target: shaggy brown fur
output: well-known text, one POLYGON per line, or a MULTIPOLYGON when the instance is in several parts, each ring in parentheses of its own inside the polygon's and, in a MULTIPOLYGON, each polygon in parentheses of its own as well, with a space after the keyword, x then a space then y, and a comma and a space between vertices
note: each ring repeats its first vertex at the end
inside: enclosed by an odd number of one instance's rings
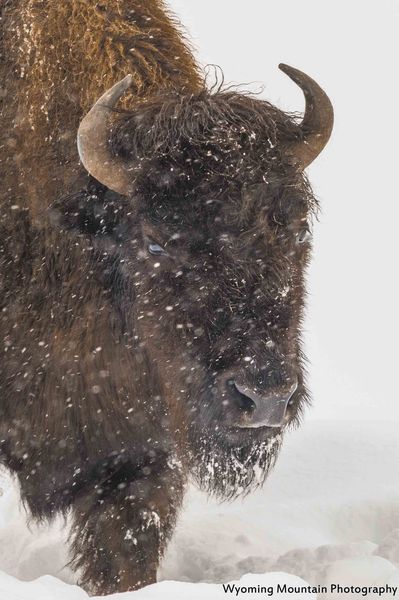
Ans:
POLYGON ((305 268, 311 247, 305 235, 317 205, 305 178, 283 150, 301 135, 295 119, 267 103, 235 92, 206 91, 182 34, 159 0, 72 0, 64 3, 47 0, 8 0, 4 3, 0 70, 5 86, 1 91, 2 189, 0 230, 1 286, 0 340, 4 340, 0 369, 0 449, 2 462, 18 476, 23 500, 35 519, 51 518, 58 513, 71 514, 74 525, 71 538, 72 562, 87 590, 103 594, 137 588, 155 581, 157 567, 173 528, 189 473, 209 492, 231 499, 261 484, 276 457, 284 430, 266 426, 253 429, 237 426, 245 412, 225 388, 230 376, 266 394, 296 380, 298 384, 287 411, 287 423, 296 423, 307 400, 300 340, 305 268), (125 199, 84 174, 75 149, 76 128, 84 111, 111 84, 130 71, 135 77, 131 96, 126 99, 127 112, 118 116, 111 135, 111 149, 133 165, 134 193, 125 199))
POLYGON ((85 174, 79 165, 76 147, 76 131, 81 118, 102 92, 129 72, 134 76, 131 94, 126 96, 125 105, 130 107, 133 101, 149 97, 157 90, 170 87, 189 92, 202 87, 202 80, 178 24, 167 12, 161 0, 69 0, 65 2, 50 0, 4 0, 0 36, 0 74, 2 82, 0 124, 3 142, 13 151, 2 158, 2 173, 10 174, 4 189, 25 190, 16 204, 27 203, 33 217, 43 219, 50 200, 85 174))
MULTIPOLYGON (((166 468, 163 447, 169 443, 157 424, 150 444, 141 424, 149 421, 140 410, 148 384, 140 355, 132 354, 121 307, 114 306, 102 275, 112 281, 113 264, 96 274, 91 265, 91 243, 69 239, 53 228, 46 209, 57 197, 85 185, 88 175, 79 163, 75 136, 80 119, 103 91, 130 71, 135 85, 125 103, 142 100, 163 88, 193 91, 203 84, 178 23, 168 14, 161 0, 67 0, 4 0, 1 7, 0 56, 1 207, 0 220, 2 262, 0 281, 2 310, 0 328, 4 346, 0 377, 1 381, 0 422, 3 461, 20 477, 22 495, 35 517, 47 517, 70 507, 72 489, 78 526, 74 553, 76 566, 82 568, 82 582, 101 593, 134 588, 154 580, 156 567, 179 503, 182 481, 166 468), (151 511, 151 502, 140 500, 152 464, 168 482, 165 500, 153 481, 154 494, 161 498, 156 507, 163 520, 162 536, 144 511, 151 511), (96 513, 101 501, 101 482, 110 479, 115 488, 102 517, 96 513), (112 457, 124 449, 124 439, 133 438, 138 450, 128 453, 135 456, 133 463, 112 457), (124 524, 118 534, 117 511, 122 509, 126 505, 124 524), (102 543, 90 530, 89 522, 101 529, 102 543), (131 481, 134 472, 136 483, 130 485, 130 495, 123 490, 125 480, 131 481), (91 480, 92 495, 81 492, 91 480), (155 538, 147 554, 146 537, 155 538), (134 419, 135 434, 128 425, 134 419)), ((152 409, 159 420, 155 401, 152 409)))

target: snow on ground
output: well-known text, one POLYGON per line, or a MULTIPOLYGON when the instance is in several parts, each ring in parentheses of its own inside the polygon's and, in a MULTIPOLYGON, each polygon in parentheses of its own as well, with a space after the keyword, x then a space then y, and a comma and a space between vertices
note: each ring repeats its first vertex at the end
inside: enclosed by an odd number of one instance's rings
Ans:
MULTIPOLYGON (((46 576, 29 583, 17 580, 3 573, 0 577, 0 593, 2 599, 13 600, 84 600, 90 597, 79 587, 66 584, 50 576, 46 576)), ((164 581, 155 585, 148 586, 140 591, 106 596, 110 600, 219 600, 238 596, 234 593, 226 594, 222 586, 213 584, 203 583, 198 584, 168 581, 164 581)), ((306 582, 295 576, 283 573, 272 573, 261 576, 249 575, 244 576, 237 584, 244 587, 261 585, 265 587, 272 587, 277 591, 277 584, 286 583, 289 587, 307 586, 306 582)), ((307 591, 295 594, 295 598, 302 600, 316 600, 316 594, 307 591)), ((288 591, 272 594, 278 600, 292 600, 292 593, 288 591)), ((99 600, 105 597, 92 597, 92 600, 99 600)))
MULTIPOLYGON (((160 583, 135 593, 110 596, 114 600, 173 598, 207 599, 233 597, 224 593, 221 582, 242 580, 239 585, 272 585, 277 581, 299 586, 298 577, 309 584, 337 582, 346 585, 399 585, 399 444, 397 440, 397 423, 343 422, 322 422, 310 421, 287 437, 278 464, 263 489, 242 500, 221 504, 207 498, 195 489, 190 489, 177 529, 159 573, 160 583)), ((65 544, 68 528, 61 520, 51 526, 26 525, 26 516, 19 506, 17 492, 7 475, 2 474, 0 483, 3 493, 0 499, 0 585, 0 597, 10 600, 79 600, 88 596, 74 584, 74 576, 65 565, 68 559, 65 544)), ((313 598, 313 594, 305 594, 303 598, 313 598)), ((347 600, 353 596, 345 594, 347 600)))

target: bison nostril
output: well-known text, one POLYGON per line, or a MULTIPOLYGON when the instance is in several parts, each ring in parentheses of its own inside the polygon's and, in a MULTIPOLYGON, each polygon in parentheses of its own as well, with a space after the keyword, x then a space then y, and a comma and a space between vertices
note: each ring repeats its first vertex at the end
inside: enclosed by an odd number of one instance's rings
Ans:
POLYGON ((230 392, 229 395, 234 401, 236 409, 239 409, 241 413, 236 424, 239 427, 249 428, 268 427, 282 427, 287 421, 286 417, 288 404, 296 390, 297 386, 297 380, 289 386, 289 382, 284 386, 278 386, 266 388, 261 391, 257 389, 252 389, 235 381, 234 379, 230 379, 226 382, 230 392))
POLYGON ((227 387, 229 391, 234 397, 236 401, 238 407, 243 411, 248 413, 252 413, 256 408, 256 404, 251 398, 241 391, 233 379, 229 379, 226 383, 227 387))

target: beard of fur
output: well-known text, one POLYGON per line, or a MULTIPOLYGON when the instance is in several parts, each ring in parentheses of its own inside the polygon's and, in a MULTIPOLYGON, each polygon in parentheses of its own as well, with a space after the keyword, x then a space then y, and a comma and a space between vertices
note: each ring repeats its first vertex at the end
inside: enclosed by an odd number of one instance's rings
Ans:
POLYGON ((276 462, 282 443, 282 434, 278 433, 274 437, 243 447, 224 448, 211 439, 201 439, 201 447, 193 456, 193 465, 191 472, 194 481, 200 489, 220 500, 233 500, 239 497, 244 497, 263 485, 270 471, 276 462))

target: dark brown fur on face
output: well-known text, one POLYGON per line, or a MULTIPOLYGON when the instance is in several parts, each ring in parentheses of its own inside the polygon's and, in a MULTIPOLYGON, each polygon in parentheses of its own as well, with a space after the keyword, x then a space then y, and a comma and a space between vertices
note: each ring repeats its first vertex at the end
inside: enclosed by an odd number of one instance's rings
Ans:
POLYGON ((157 567, 173 527, 189 474, 211 493, 230 498, 246 493, 262 482, 278 453, 283 428, 239 429, 237 408, 227 403, 223 383, 229 374, 265 390, 295 379, 299 384, 289 406, 287 424, 297 422, 306 398, 300 341, 304 270, 310 250, 305 234, 317 205, 304 177, 283 150, 302 135, 294 119, 265 102, 232 92, 207 92, 184 40, 164 12, 162 2, 72 0, 67 3, 7 0, 4 9, 1 71, 8 83, 2 104, 1 125, 5 143, 0 232, 2 308, 0 326, 4 346, 0 370, 0 460, 18 477, 24 502, 37 520, 70 513, 74 522, 71 540, 72 563, 87 590, 102 594, 139 588, 155 581, 157 567), (112 151, 133 165, 134 193, 125 199, 86 175, 79 163, 75 147, 76 128, 83 114, 104 90, 130 70, 135 78, 123 115, 117 113, 111 136, 112 151), (150 253, 156 243, 162 253, 150 253))

